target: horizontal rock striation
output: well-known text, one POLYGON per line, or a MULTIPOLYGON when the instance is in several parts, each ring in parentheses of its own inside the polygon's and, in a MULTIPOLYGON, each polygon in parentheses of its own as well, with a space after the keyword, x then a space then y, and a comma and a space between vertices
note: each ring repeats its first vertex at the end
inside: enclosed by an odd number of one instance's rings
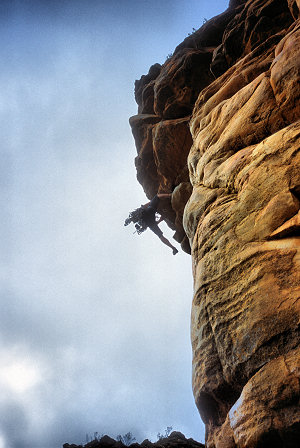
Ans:
POLYGON ((192 309, 193 387, 196 403, 206 427, 206 447, 214 448, 298 447, 300 438, 300 350, 299 345, 300 283, 300 38, 299 0, 231 0, 226 12, 207 22, 197 31, 186 38, 164 65, 153 66, 147 75, 136 82, 136 94, 140 114, 130 119, 138 151, 136 162, 138 177, 149 197, 158 191, 173 191, 172 202, 174 215, 169 217, 184 248, 188 251, 187 238, 192 254, 195 292, 192 309))

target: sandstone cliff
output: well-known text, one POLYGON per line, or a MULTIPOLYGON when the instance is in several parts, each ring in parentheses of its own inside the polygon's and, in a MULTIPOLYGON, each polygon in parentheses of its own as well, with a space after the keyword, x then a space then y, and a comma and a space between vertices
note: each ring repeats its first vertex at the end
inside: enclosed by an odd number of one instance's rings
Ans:
POLYGON ((170 227, 176 230, 174 238, 181 243, 183 249, 192 254, 195 291, 192 310, 193 386, 196 404, 206 427, 206 444, 208 448, 300 447, 300 411, 299 400, 300 354, 299 339, 300 245, 300 119, 300 0, 231 0, 226 11, 208 22, 182 42, 163 65, 155 64, 135 85, 135 94, 138 105, 138 115, 130 119, 138 153, 136 160, 137 176, 149 198, 157 192, 172 192, 172 207, 163 210, 170 227))

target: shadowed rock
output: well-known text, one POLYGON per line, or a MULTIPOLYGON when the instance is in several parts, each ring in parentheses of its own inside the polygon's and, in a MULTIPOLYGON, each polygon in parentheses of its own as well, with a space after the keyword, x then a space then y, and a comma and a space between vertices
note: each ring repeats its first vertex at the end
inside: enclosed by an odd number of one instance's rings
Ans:
MULTIPOLYGON (((161 439, 156 442, 152 442, 147 439, 140 444, 136 443, 130 444, 130 448, 204 448, 204 445, 190 438, 186 439, 182 433, 175 431, 173 431, 169 436, 161 439)), ((83 446, 79 445, 69 444, 67 443, 63 445, 63 448, 125 448, 126 446, 121 442, 117 441, 106 435, 99 440, 95 440, 90 442, 83 446)))

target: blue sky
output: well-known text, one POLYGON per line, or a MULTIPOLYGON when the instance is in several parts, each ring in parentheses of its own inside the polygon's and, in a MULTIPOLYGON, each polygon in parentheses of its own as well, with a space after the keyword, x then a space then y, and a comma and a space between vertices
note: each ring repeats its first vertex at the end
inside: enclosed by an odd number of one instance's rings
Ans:
MULTIPOLYGON (((134 81, 147 72, 152 63, 161 63, 188 34, 209 18, 225 10, 228 1, 191 0, 89 1, 78 0, 52 1, 1 1, 0 9, 1 31, 0 115, 1 125, 0 182, 1 224, 0 289, 1 293, 0 358, 0 448, 55 448, 64 443, 85 443, 86 433, 107 433, 113 436, 131 431, 140 442, 146 437, 155 440, 157 434, 169 426, 199 440, 204 441, 203 425, 194 404, 191 389, 190 311, 192 296, 191 262, 188 255, 181 253, 175 257, 150 231, 139 237, 122 225, 129 211, 147 200, 136 179, 134 166, 135 148, 127 118, 137 113, 134 97, 134 81)), ((162 224, 163 231, 169 238, 173 234, 162 224)))

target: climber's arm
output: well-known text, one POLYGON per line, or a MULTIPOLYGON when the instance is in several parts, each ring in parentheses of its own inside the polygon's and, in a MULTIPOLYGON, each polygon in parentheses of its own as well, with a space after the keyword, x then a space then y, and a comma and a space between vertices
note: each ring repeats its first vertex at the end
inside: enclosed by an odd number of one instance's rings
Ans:
POLYGON ((157 197, 161 199, 171 198, 172 194, 172 193, 167 194, 159 193, 161 194, 157 194, 157 197))

